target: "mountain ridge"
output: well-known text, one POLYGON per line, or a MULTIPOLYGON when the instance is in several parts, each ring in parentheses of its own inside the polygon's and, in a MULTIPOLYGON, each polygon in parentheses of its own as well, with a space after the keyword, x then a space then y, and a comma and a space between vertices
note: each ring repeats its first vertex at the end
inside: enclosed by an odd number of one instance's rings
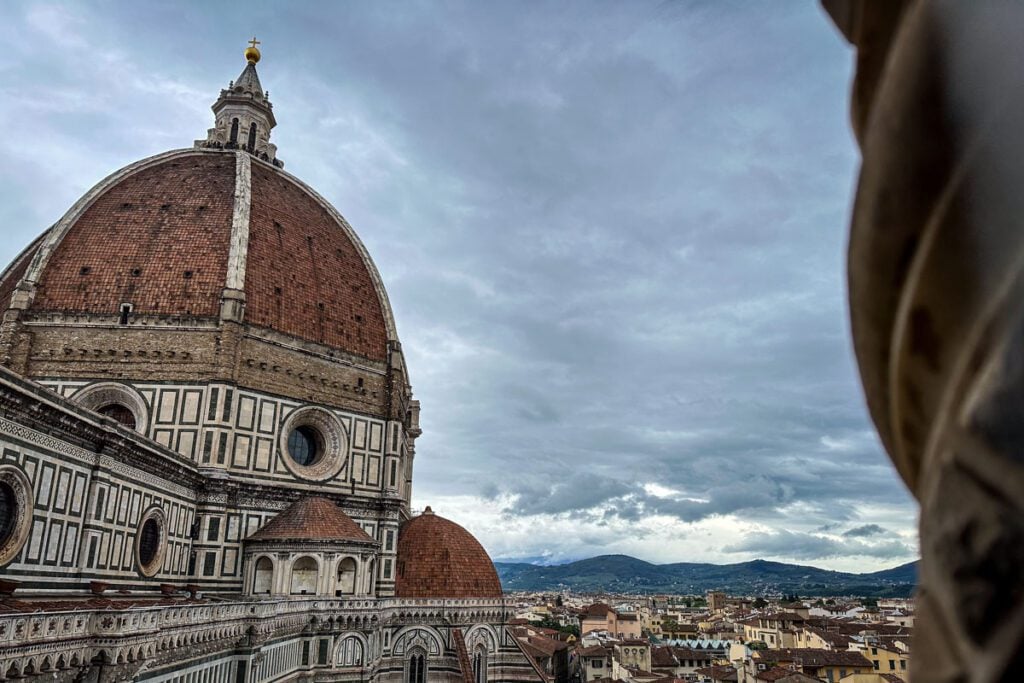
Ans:
POLYGON ((598 556, 558 565, 537 565, 519 562, 494 562, 505 591, 542 591, 571 590, 579 592, 641 593, 702 593, 708 590, 721 590, 740 595, 793 594, 813 596, 856 595, 878 597, 907 597, 912 593, 917 581, 917 561, 874 572, 860 573, 841 572, 809 566, 770 561, 761 559, 732 564, 692 563, 685 562, 657 564, 622 554, 598 556))

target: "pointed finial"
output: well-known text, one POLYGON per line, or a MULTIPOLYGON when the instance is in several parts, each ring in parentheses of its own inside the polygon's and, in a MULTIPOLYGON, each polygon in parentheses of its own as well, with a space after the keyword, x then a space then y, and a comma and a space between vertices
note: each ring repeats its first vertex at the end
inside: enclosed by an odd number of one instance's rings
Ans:
POLYGON ((261 56, 260 52, 256 46, 262 43, 258 41, 255 36, 249 41, 249 47, 244 51, 244 55, 247 61, 248 62, 254 64, 260 61, 261 56))

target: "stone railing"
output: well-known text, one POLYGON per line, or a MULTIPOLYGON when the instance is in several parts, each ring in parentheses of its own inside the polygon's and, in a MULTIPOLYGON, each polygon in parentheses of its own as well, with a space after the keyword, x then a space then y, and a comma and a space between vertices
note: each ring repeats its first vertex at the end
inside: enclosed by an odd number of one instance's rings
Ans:
POLYGON ((363 627, 372 623, 401 623, 411 620, 461 622, 476 616, 489 623, 506 621, 510 614, 501 600, 376 599, 370 598, 339 599, 310 597, 301 599, 265 599, 250 601, 183 603, 179 605, 137 605, 121 608, 111 606, 0 615, 0 659, 8 648, 92 639, 104 640, 172 635, 179 631, 192 631, 243 622, 265 624, 270 628, 281 618, 298 617, 323 620, 352 617, 364 618, 363 627))

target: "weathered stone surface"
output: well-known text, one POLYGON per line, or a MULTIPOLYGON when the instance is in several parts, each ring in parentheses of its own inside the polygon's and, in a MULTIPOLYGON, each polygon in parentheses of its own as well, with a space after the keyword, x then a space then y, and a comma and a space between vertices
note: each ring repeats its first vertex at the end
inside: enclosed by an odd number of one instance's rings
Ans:
POLYGON ((850 303, 854 344, 871 414, 893 462, 921 505, 921 590, 912 673, 914 681, 998 681, 1018 679, 1024 653, 1024 434, 1020 412, 1024 383, 1021 343, 1024 338, 1024 192, 1024 76, 1005 66, 1023 61, 1024 7, 1011 3, 962 3, 925 0, 881 3, 852 0, 825 0, 826 7, 859 52, 852 114, 863 156, 849 246, 850 303))

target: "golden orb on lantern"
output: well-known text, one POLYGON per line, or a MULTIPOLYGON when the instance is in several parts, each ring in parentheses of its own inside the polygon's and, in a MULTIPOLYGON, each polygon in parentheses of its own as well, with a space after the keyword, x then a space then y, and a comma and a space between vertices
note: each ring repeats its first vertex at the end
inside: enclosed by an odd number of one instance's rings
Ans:
POLYGON ((247 61, 248 62, 254 64, 260 61, 261 54, 257 47, 255 47, 261 43, 254 36, 249 42, 249 47, 245 48, 244 55, 247 61))

